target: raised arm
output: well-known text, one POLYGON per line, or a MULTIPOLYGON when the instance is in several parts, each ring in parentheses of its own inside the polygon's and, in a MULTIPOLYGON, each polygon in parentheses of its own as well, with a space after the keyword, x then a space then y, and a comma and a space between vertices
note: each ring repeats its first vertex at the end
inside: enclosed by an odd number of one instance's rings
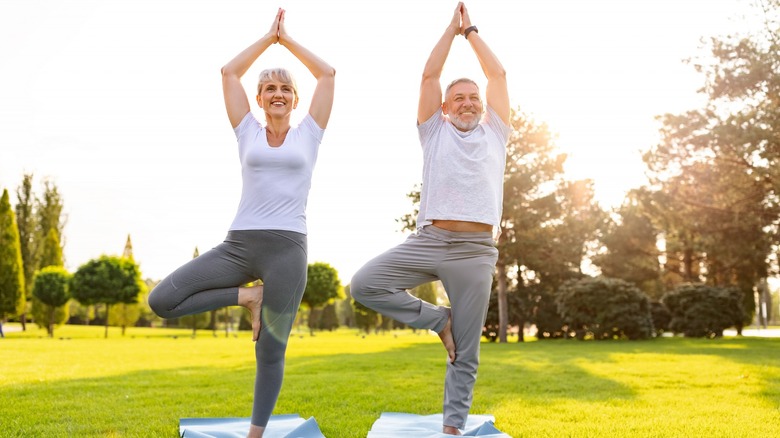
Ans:
POLYGON ((284 24, 284 11, 282 11, 279 21, 279 43, 289 50, 296 58, 302 62, 315 78, 317 82, 312 98, 309 113, 320 128, 326 128, 330 116, 334 98, 335 78, 335 69, 323 60, 294 40, 287 34, 284 24))
POLYGON ((240 53, 221 69, 224 99, 227 112, 231 125, 235 128, 250 110, 248 99, 245 91, 240 81, 241 78, 262 53, 279 39, 279 23, 283 13, 282 9, 280 8, 268 33, 240 53))
MULTIPOLYGON (((509 125, 510 107, 506 77, 506 73, 504 68, 496 56, 479 35, 477 31, 471 31, 467 37, 470 44, 479 61, 481 67, 487 79, 486 94, 487 104, 496 112, 506 125, 509 125)), ((462 34, 467 28, 472 26, 471 19, 464 4, 461 9, 462 22, 460 30, 462 34)))
POLYGON ((461 33, 461 8, 463 4, 460 2, 455 10, 452 18, 444 33, 433 49, 427 61, 423 72, 419 99, 417 121, 419 125, 429 119, 442 105, 442 92, 440 80, 444 65, 449 53, 454 38, 461 33))

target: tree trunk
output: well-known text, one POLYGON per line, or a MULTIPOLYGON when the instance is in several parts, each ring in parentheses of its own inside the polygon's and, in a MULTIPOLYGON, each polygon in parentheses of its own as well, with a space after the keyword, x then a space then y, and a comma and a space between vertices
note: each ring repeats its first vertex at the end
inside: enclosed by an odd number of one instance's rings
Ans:
POLYGON ((54 323, 55 315, 55 310, 54 306, 48 306, 50 307, 49 318, 47 326, 47 330, 50 338, 53 338, 54 323))
POLYGON ((109 323, 108 319, 109 309, 109 305, 107 302, 105 305, 106 310, 105 313, 105 325, 104 336, 107 340, 108 335, 108 331, 109 323))
POLYGON ((497 268, 497 292, 498 310, 499 324, 498 343, 507 343, 507 337, 508 315, 506 290, 507 286, 506 266, 503 261, 499 261, 496 266, 497 268))
POLYGON ((26 331, 26 311, 22 313, 20 319, 22 330, 22 331, 26 331))
POLYGON ((683 276, 687 282, 693 282, 693 249, 689 247, 684 249, 683 264, 683 271, 684 269, 683 276))

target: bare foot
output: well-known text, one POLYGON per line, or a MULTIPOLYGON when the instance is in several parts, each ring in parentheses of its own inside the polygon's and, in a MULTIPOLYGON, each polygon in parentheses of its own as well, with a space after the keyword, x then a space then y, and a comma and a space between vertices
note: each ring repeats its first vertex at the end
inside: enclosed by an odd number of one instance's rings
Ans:
POLYGON ((456 356, 456 348, 451 328, 452 322, 451 316, 449 316, 446 324, 443 330, 440 332, 438 334, 447 352, 449 359, 450 363, 454 363, 456 356))
POLYGON ((244 288, 239 288, 239 300, 238 304, 246 308, 250 311, 252 320, 253 341, 257 341, 262 324, 261 317, 261 307, 263 296, 263 285, 244 288))
POLYGON ((444 426, 443 428, 443 432, 444 434, 453 435, 462 435, 458 429, 454 427, 450 426, 444 426))
POLYGON ((247 438, 262 438, 265 428, 266 427, 262 427, 250 424, 250 427, 247 436, 247 438))

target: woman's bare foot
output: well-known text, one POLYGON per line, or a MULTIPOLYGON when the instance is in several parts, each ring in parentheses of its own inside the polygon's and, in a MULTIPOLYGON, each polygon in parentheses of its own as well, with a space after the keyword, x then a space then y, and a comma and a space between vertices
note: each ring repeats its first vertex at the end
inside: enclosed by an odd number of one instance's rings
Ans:
POLYGON ((262 438, 265 428, 266 427, 262 427, 250 424, 249 433, 248 431, 247 438, 262 438))
POLYGON ((455 435, 462 435, 458 429, 454 427, 450 426, 444 426, 443 428, 443 432, 444 434, 455 435))
POLYGON ((253 341, 257 341, 262 324, 261 317, 261 308, 263 296, 263 285, 247 287, 239 288, 239 295, 238 304, 246 308, 250 311, 252 320, 253 341))
POLYGON ((438 334, 447 352, 449 359, 450 363, 454 363, 456 356, 456 348, 451 328, 452 322, 451 316, 449 316, 446 324, 443 330, 440 332, 438 334))

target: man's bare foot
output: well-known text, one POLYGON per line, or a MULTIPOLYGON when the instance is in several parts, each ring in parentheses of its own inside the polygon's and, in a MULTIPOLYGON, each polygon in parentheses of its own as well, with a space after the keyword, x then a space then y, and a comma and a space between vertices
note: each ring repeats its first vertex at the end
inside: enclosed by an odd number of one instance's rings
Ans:
POLYGON ((462 435, 458 429, 454 427, 450 426, 444 426, 443 428, 443 432, 444 434, 453 435, 458 435, 458 436, 462 435))
POLYGON ((262 427, 250 424, 250 427, 247 436, 247 438, 262 438, 265 428, 266 427, 262 427))
POLYGON ((454 363, 456 356, 456 348, 451 328, 452 322, 451 316, 449 316, 446 324, 443 330, 440 332, 438 334, 447 352, 449 359, 450 363, 454 363))
POLYGON ((246 308, 250 311, 252 320, 253 341, 257 341, 262 324, 261 317, 261 308, 263 296, 263 285, 244 288, 239 288, 239 297, 238 304, 246 308))

